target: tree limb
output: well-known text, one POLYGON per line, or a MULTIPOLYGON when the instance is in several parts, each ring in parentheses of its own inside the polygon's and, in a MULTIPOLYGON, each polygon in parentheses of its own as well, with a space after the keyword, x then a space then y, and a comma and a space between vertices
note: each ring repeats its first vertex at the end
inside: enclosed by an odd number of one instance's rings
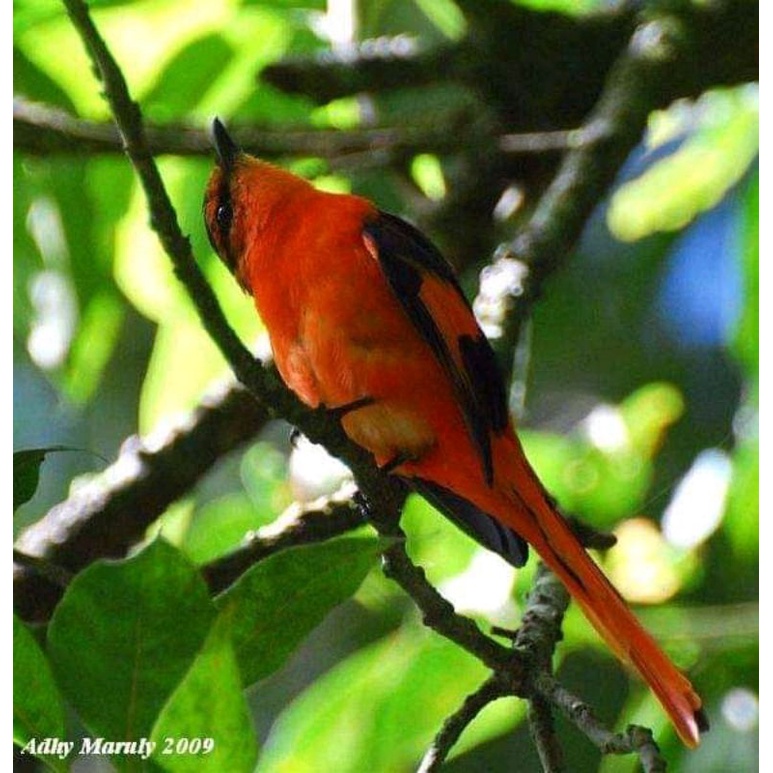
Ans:
POLYGON ((241 546, 222 557, 202 567, 202 573, 213 594, 219 593, 230 585, 253 564, 287 547, 319 542, 353 529, 365 523, 361 510, 352 503, 351 491, 343 490, 331 496, 305 504, 294 503, 269 526, 246 535, 241 546))
MULTIPOLYGON (((391 165, 398 157, 420 153, 453 153, 465 148, 474 133, 482 141, 490 142, 506 155, 533 155, 562 152, 576 145, 582 139, 572 130, 478 136, 484 128, 470 122, 465 115, 434 117, 432 125, 369 127, 351 130, 332 129, 270 130, 248 126, 230 125, 229 130, 247 152, 269 160, 286 157, 316 157, 330 162, 333 168, 391 165)), ((13 105, 14 149, 32 155, 125 153, 121 138, 115 124, 78 118, 60 108, 15 97, 13 105)), ((145 131, 148 149, 155 155, 170 154, 181 156, 212 156, 210 130, 186 124, 148 125, 145 131)))
POLYGON ((616 734, 611 732, 599 722, 590 706, 562 686, 551 675, 541 672, 535 683, 536 689, 544 698, 557 708, 595 744, 603 754, 625 754, 636 753, 639 757, 645 773, 659 773, 666 770, 666 762, 662 757, 649 729, 630 725, 624 733, 616 734))
MULTIPOLYGON (((23 532, 15 545, 20 552, 74 574, 98 558, 121 556, 145 535, 146 530, 170 505, 191 488, 225 454, 253 438, 265 425, 269 418, 267 410, 245 389, 231 385, 222 393, 208 397, 183 426, 176 426, 163 436, 142 440, 136 437, 126 441, 117 460, 23 532)), ((18 613, 27 620, 47 619, 61 595, 61 583, 49 584, 36 566, 14 566, 14 605, 18 613)))
POLYGON ((712 87, 758 79, 758 4, 749 0, 720 0, 710 3, 676 2, 623 2, 612 11, 579 15, 539 11, 502 0, 455 0, 467 21, 467 32, 460 41, 424 50, 404 36, 366 41, 338 54, 326 53, 315 58, 294 58, 271 64, 260 72, 261 79, 277 88, 322 102, 364 92, 371 94, 409 87, 423 87, 452 82, 460 83, 481 96, 484 104, 492 106, 507 131, 525 132, 570 128, 591 111, 607 78, 609 69, 624 50, 640 18, 640 11, 672 15, 688 34, 684 42, 690 53, 665 80, 655 107, 663 107, 677 97, 693 97, 712 87))

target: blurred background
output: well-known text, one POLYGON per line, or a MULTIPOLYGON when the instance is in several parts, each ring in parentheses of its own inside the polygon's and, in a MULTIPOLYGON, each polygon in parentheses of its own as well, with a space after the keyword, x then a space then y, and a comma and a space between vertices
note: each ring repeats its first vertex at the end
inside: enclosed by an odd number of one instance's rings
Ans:
MULTIPOLYGON (((599 202, 574 253, 550 276, 517 343, 493 340, 512 383, 511 396, 528 456, 564 510, 618 536, 618 547, 599 559, 617 586, 681 666, 689 670, 712 719, 712 730, 696 753, 684 753, 648 692, 625 675, 574 608, 568 614, 558 676, 617 728, 632 721, 653 727, 675 771, 753 771, 757 765, 758 565, 758 86, 751 82, 713 89, 652 112, 646 136, 625 164, 610 195, 599 202)), ((94 18, 116 56, 149 125, 165 129, 154 140, 161 172, 193 250, 240 335, 257 351, 266 352, 260 321, 208 245, 200 212, 204 185, 213 164, 206 133, 215 114, 237 131, 260 128, 264 154, 331 190, 360 193, 423 227, 455 263, 471 300, 498 244, 516 234, 558 165, 564 133, 578 126, 595 101, 611 49, 602 42, 626 38, 635 5, 547 0, 471 4, 449 0, 212 0, 94 1, 94 18), (555 29, 579 32, 581 44, 564 48, 506 36, 512 9, 555 29), (503 62, 519 54, 540 80, 501 84, 503 62), (527 138, 505 152, 500 137, 527 138)), ((56 0, 14 3, 14 450, 67 445, 44 462, 38 494, 15 515, 15 535, 116 458, 125 439, 177 425, 229 374, 148 225, 144 198, 120 149, 47 136, 41 118, 62 111, 92 126, 110 119, 80 42, 56 0)), ((485 676, 479 663, 423 628, 410 603, 375 570, 352 600, 336 609, 280 671, 252 688, 250 698, 263 751, 258 770, 410 771, 445 718, 485 676)), ((290 444, 288 426, 274 423, 230 454, 162 516, 164 534, 200 563, 234 546, 244 532, 272 522, 295 498, 312 498, 339 483, 346 471, 308 443, 290 444)), ((411 554, 457 608, 488 624, 516 627, 535 567, 516 572, 456 531, 415 496, 403 516, 411 554)), ((538 770, 522 704, 510 698, 490 706, 463 735, 448 771, 538 770)), ((634 759, 601 758, 572 727, 558 719, 570 770, 634 771, 634 759)))

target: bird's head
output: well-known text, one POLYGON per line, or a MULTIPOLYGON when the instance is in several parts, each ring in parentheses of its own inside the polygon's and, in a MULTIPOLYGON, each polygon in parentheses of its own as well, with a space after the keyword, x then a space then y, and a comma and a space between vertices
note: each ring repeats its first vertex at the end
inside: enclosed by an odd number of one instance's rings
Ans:
POLYGON ((276 234, 278 224, 293 202, 313 191, 312 186, 305 180, 272 164, 258 159, 242 150, 230 135, 221 121, 216 118, 213 123, 212 135, 217 155, 217 163, 207 183, 203 206, 203 213, 208 237, 214 249, 245 291, 250 292, 250 263, 257 260, 258 254, 270 248, 270 234, 276 234))

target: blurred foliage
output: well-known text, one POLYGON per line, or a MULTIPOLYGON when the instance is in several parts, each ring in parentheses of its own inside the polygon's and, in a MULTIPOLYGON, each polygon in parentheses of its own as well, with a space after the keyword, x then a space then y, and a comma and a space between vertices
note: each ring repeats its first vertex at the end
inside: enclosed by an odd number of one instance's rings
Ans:
MULTIPOLYGON (((13 624, 14 721, 13 742, 22 746, 33 739, 54 738, 64 738, 65 727, 64 704, 55 683, 49 662, 34 635, 19 618, 14 615, 13 624)), ((66 770, 65 762, 52 755, 41 755, 54 770, 66 770)))
POLYGON ((677 103, 669 109, 653 115, 648 149, 652 154, 676 137, 687 137, 674 151, 657 160, 639 177, 620 186, 611 202, 608 217, 612 233, 622 240, 635 240, 659 230, 671 231, 682 228, 698 214, 716 205, 733 185, 740 180, 756 156, 758 148, 759 124, 758 90, 756 86, 746 88, 709 91, 694 103, 677 103))
MULTIPOLYGON (((633 721, 652 725, 676 771, 755 770, 758 649, 752 603, 757 595, 758 543, 758 97, 756 85, 717 90, 652 115, 649 137, 630 160, 608 202, 599 207, 567 269, 552 277, 533 314, 526 371, 515 374, 527 386, 522 438, 529 457, 565 510, 618 535, 621 546, 599 559, 633 600, 659 604, 652 630, 692 673, 715 728, 693 755, 682 750, 650 694, 617 667, 576 609, 570 610, 558 656, 562 675, 616 727, 633 721), (722 449, 733 467, 720 524, 689 547, 669 545, 658 525, 679 482, 705 449, 722 449)), ((195 769, 248 770, 275 771, 411 770, 446 717, 485 676, 480 663, 425 629, 404 598, 376 569, 379 542, 365 535, 280 554, 260 564, 214 603, 195 568, 238 544, 245 533, 268 524, 290 504, 287 429, 273 424, 251 447, 231 457, 161 519, 144 551, 118 562, 99 562, 75 577, 43 637, 14 620, 14 741, 20 745, 35 734, 74 738, 79 735, 218 736, 217 756, 197 759, 195 769), (249 717, 241 686, 248 681, 249 717)), ((113 458, 127 435, 148 431, 192 408, 228 368, 206 335, 148 225, 144 202, 128 163, 120 156, 14 155, 14 448, 30 452, 65 445, 113 458)), ((213 115, 262 126, 355 128, 365 111, 385 122, 407 123, 426 112, 479 103, 459 87, 417 88, 321 106, 255 82, 256 72, 277 58, 329 51, 322 0, 221 0, 197 5, 180 0, 95 1, 89 4, 149 121, 206 126, 213 115)), ((517 624, 534 567, 505 571, 415 495, 403 514, 412 557, 426 567, 429 576, 482 623, 517 624)), ((14 93, 94 120, 109 116, 80 43, 58 0, 14 2, 14 93)), ((453 195, 453 165, 433 153, 405 158, 404 173, 350 164, 339 170, 318 159, 292 158, 286 164, 331 190, 353 190, 409 216, 453 195)), ((253 308, 212 253, 201 222, 201 200, 210 159, 162 157, 159 166, 195 253, 240 335, 252 344, 263 331, 253 308)), ((489 706, 462 736, 449 770, 532 770, 522 704, 510 699, 489 706)), ((428 45, 461 38, 466 21, 452 0, 380 0, 363 4, 359 31, 366 36, 409 33, 428 45)), ((18 531, 66 496, 80 473, 102 466, 96 457, 55 453, 43 465, 40 486, 30 476, 14 524, 18 531)), ((565 757, 605 771, 634 770, 629 757, 602 760, 567 728, 565 757)), ((529 7, 580 13, 606 3, 528 0, 529 7)), ((190 758, 158 759, 158 765, 181 770, 190 758)), ((477 286, 474 269, 461 279, 468 289, 477 286)), ((700 523, 688 507, 680 518, 700 523)))

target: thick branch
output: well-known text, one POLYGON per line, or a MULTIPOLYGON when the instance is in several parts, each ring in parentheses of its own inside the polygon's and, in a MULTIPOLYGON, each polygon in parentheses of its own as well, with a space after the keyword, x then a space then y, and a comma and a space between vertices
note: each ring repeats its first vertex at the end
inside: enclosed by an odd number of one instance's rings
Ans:
MULTIPOLYGON (((265 424, 269 417, 267 410, 242 388, 232 386, 225 393, 206 400, 183 427, 176 427, 163 437, 144 441, 134 438, 126 442, 117 461, 22 533, 16 546, 22 553, 42 559, 69 572, 75 573, 99 557, 120 557, 143 536, 148 526, 165 511, 167 507, 192 487, 223 455, 253 438, 265 424)), ((25 619, 46 619, 61 595, 61 587, 47 583, 36 568, 19 566, 14 568, 14 606, 25 619)))
MULTIPOLYGON (((405 37, 367 41, 341 54, 281 61, 264 68, 260 78, 278 88, 323 102, 361 92, 376 93, 396 88, 423 87, 451 82, 461 83, 477 93, 492 107, 510 132, 568 128, 589 113, 597 99, 610 67, 622 52, 635 27, 641 2, 622 3, 613 12, 576 16, 538 11, 501 0, 456 0, 468 23, 468 32, 461 41, 426 51, 405 37)), ((758 79, 758 4, 749 0, 727 0, 710 3, 695 3, 685 0, 661 5, 677 17, 688 35, 684 45, 691 52, 669 72, 655 106, 661 107, 676 98, 696 96, 711 87, 758 79)), ((661 4, 649 3, 656 13, 661 4)))

